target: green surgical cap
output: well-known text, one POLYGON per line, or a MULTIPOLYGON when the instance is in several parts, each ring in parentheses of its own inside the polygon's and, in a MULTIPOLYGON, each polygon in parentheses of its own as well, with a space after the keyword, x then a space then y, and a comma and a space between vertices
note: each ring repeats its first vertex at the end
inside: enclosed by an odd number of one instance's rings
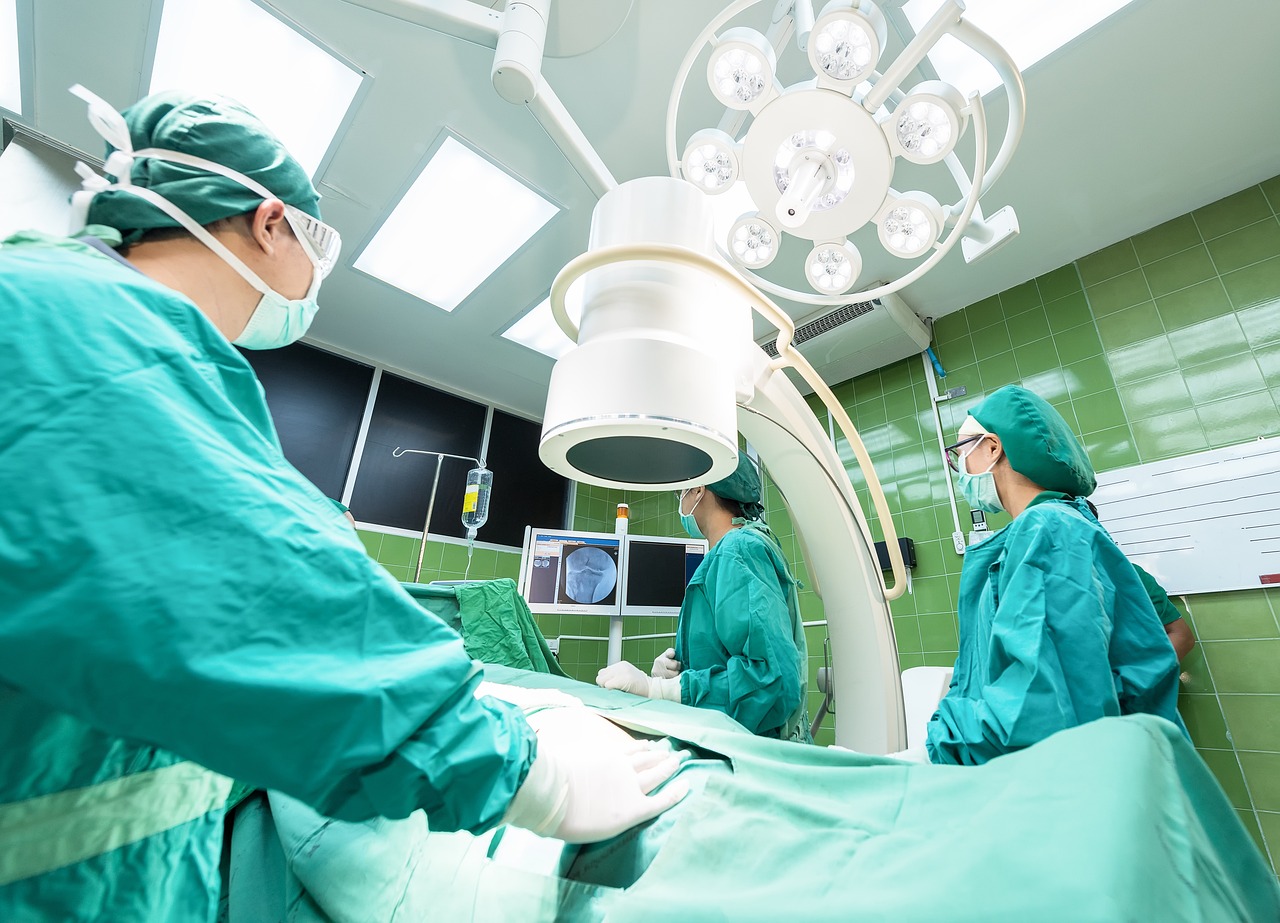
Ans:
MULTIPOLYGON (((283 201, 319 219, 318 196, 305 170, 265 125, 238 103, 223 97, 164 92, 148 96, 123 112, 135 150, 153 148, 196 156, 235 170, 260 183, 283 201)), ((151 158, 136 159, 130 177, 135 185, 147 187, 176 205, 201 225, 255 210, 263 197, 234 180, 195 167, 151 158)), ((104 225, 118 230, 126 243, 136 241, 148 229, 181 226, 173 219, 140 198, 122 190, 108 190, 96 195, 89 208, 88 224, 104 225)))
POLYGON ((1029 390, 1016 386, 1005 386, 994 392, 971 410, 970 414, 989 432, 999 436, 1012 469, 1042 488, 1080 497, 1088 497, 1096 488, 1095 471, 1083 447, 1062 416, 1047 402, 1029 390))
POLYGON ((745 453, 739 452, 737 469, 728 477, 707 485, 707 489, 718 497, 739 502, 742 506, 745 518, 752 520, 759 519, 764 510, 761 500, 761 483, 755 467, 745 453))

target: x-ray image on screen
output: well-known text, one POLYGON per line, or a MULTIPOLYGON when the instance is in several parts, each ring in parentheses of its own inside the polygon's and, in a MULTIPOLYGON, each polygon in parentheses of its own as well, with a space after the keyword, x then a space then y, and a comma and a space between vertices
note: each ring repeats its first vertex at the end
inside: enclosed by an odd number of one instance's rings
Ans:
POLYGON ((562 601, 586 604, 597 604, 607 599, 616 587, 618 576, 617 566, 613 557, 601 548, 589 545, 572 546, 566 545, 564 549, 564 578, 562 588, 562 601))

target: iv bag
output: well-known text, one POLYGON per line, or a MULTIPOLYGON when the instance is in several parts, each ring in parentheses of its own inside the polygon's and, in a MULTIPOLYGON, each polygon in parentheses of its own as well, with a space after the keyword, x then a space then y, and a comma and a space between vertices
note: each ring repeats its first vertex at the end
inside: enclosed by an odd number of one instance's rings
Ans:
POLYGON ((470 536, 487 522, 493 475, 491 471, 482 466, 468 470, 462 508, 461 521, 470 536))

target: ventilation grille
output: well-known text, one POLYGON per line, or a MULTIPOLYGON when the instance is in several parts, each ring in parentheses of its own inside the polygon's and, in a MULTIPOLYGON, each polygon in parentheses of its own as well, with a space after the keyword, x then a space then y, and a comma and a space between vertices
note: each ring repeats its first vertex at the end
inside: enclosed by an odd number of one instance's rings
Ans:
MULTIPOLYGON (((872 301, 847 304, 797 328, 792 341, 796 346, 845 324, 854 319, 872 312, 879 301, 872 301)), ((777 358, 776 337, 771 337, 761 346, 771 358, 777 358)))

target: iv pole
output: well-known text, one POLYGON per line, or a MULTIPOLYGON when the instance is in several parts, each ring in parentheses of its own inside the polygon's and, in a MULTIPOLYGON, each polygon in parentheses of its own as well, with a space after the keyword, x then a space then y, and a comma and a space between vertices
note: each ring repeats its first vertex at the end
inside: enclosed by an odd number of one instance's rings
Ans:
POLYGON ((397 446, 392 453, 393 457, 397 458, 407 453, 433 455, 437 460, 428 506, 423 528, 418 557, 413 580, 414 584, 420 582, 420 577, 428 535, 428 531, 434 508, 443 459, 447 457, 475 462, 481 468, 485 467, 484 460, 469 456, 425 450, 404 449, 397 446))

